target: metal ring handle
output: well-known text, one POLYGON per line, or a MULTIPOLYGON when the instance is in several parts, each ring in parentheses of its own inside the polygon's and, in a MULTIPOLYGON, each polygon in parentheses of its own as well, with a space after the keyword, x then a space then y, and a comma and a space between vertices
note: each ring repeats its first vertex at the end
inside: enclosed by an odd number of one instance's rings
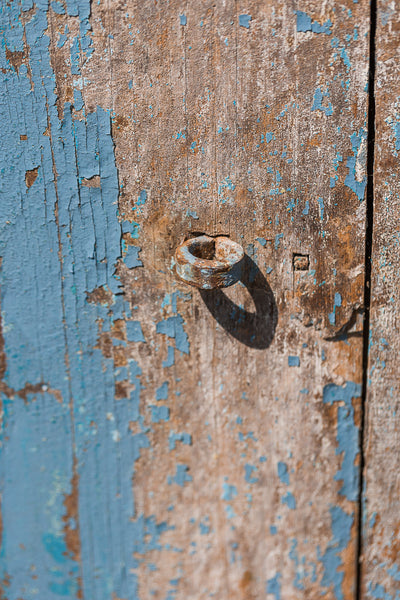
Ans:
POLYGON ((175 253, 175 268, 176 274, 183 282, 201 289, 211 289, 231 286, 240 279, 241 274, 242 260, 244 256, 244 250, 239 244, 224 236, 212 237, 204 235, 187 240, 178 247, 175 253))

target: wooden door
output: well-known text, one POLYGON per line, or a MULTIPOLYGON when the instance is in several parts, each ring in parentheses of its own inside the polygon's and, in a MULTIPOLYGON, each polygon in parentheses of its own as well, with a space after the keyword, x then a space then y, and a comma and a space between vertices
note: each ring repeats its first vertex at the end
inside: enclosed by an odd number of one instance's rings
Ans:
MULTIPOLYGON (((365 480, 368 507, 381 502, 384 474, 394 473, 395 455, 385 464, 379 439, 381 425, 374 412, 390 384, 375 383, 370 392, 371 411, 365 416, 366 368, 365 275, 367 184, 367 151, 371 109, 368 72, 374 62, 369 1, 349 0, 340 2, 235 0, 201 1, 9 0, 1 5, 1 265, 2 378, 1 499, 1 597, 7 600, 78 598, 86 600, 320 599, 397 598, 396 547, 390 541, 394 499, 386 503, 378 525, 385 542, 375 541, 378 522, 361 532, 362 486, 365 480), (241 282, 223 291, 200 292, 175 279, 171 261, 178 244, 197 233, 226 235, 244 246, 247 266, 241 282), (365 424, 376 429, 376 450, 363 451, 365 424), (375 567, 388 545, 393 551, 381 583, 375 567), (358 568, 361 549, 366 556, 364 571, 358 568), (366 477, 359 475, 364 460, 366 477)), ((380 76, 393 82, 380 102, 377 135, 396 135, 395 72, 390 61, 380 76), (385 125, 390 101, 392 124, 385 125)), ((397 18, 391 2, 380 0, 378 27, 395 35, 397 18)), ((394 169, 393 147, 379 157, 381 168, 374 181, 382 197, 386 194, 385 168, 394 169)), ((382 221, 375 233, 385 238, 386 196, 377 209, 382 221)), ((394 43, 386 36, 379 52, 389 56, 394 43)), ((395 413, 389 434, 396 448, 395 413)), ((374 258, 379 265, 379 237, 374 258)), ((380 276, 373 266, 373 286, 380 276)), ((394 274, 386 293, 393 293, 394 274)), ((397 191, 390 179, 392 199, 397 191)))

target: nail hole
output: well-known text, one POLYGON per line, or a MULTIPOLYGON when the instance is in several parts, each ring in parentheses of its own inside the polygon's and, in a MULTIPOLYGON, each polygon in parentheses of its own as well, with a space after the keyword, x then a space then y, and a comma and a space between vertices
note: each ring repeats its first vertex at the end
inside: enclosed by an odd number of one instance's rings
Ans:
POLYGON ((296 271, 307 271, 309 268, 309 255, 295 254, 293 254, 292 265, 293 263, 293 270, 296 271))

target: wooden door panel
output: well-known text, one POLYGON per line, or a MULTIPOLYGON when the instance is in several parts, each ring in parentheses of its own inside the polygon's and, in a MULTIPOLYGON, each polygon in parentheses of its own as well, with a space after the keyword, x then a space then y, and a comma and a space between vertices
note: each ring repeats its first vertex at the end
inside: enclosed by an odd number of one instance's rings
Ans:
POLYGON ((217 598, 354 599, 358 526, 360 388, 362 377, 362 322, 364 267, 369 6, 367 1, 323 4, 316 2, 85 2, 10 2, 2 10, 2 150, 5 160, 2 250, 3 412, 1 493, 3 531, 1 561, 4 597, 10 600, 66 596, 97 600, 217 598), (194 232, 222 233, 241 243, 248 257, 244 281, 224 292, 201 293, 175 280, 170 261, 176 246, 194 232), (301 271, 297 254, 308 264, 301 271))
POLYGON ((398 341, 399 319, 399 274, 398 269, 399 201, 398 165, 399 139, 399 94, 398 89, 399 67, 399 45, 398 41, 400 20, 397 8, 392 2, 379 1, 377 5, 376 40, 375 107, 374 208, 372 251, 371 304, 367 408, 365 420, 365 470, 363 535, 362 590, 363 598, 400 598, 400 539, 399 496, 400 490, 399 467, 399 398, 398 341))

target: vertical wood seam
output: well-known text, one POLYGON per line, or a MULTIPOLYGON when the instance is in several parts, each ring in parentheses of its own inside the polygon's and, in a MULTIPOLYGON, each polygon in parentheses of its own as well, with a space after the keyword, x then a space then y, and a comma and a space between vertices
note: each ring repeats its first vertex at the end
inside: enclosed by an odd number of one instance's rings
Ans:
POLYGON ((365 264, 363 342, 362 373, 361 416, 359 445, 360 451, 360 469, 358 503, 359 507, 358 513, 356 581, 355 600, 362 600, 362 558, 364 547, 363 525, 364 515, 364 489, 365 479, 364 475, 365 463, 365 416, 368 387, 368 373, 369 351, 371 292, 371 275, 372 267, 371 260, 373 240, 374 194, 374 164, 375 142, 375 81, 376 57, 377 0, 370 0, 369 66, 368 91, 368 110, 367 157, 366 217, 365 238, 365 264))

